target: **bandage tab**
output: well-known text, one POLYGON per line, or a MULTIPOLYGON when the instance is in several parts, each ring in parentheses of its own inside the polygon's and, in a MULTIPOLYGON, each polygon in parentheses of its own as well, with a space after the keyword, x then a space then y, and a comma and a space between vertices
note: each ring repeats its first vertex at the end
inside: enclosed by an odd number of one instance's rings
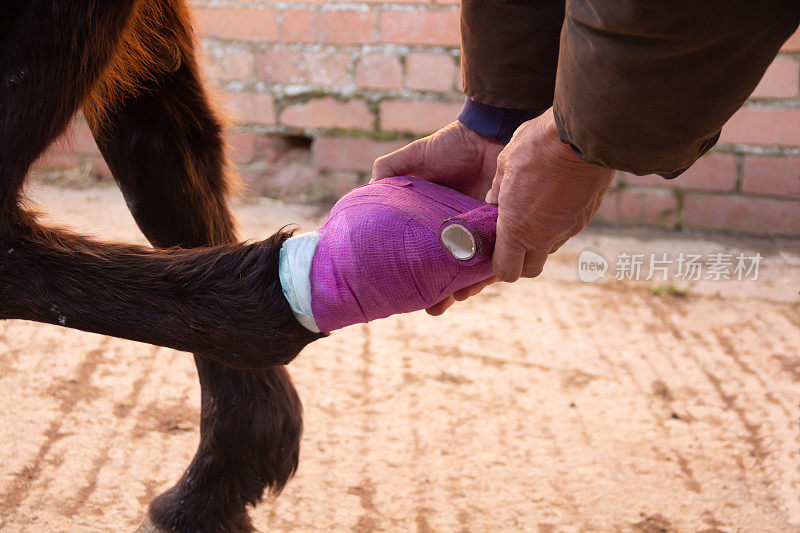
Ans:
POLYGON ((476 252, 476 244, 475 239, 471 232, 464 226, 456 222, 450 222, 444 226, 440 233, 440 239, 442 243, 446 248, 456 259, 464 261, 473 258, 476 252))

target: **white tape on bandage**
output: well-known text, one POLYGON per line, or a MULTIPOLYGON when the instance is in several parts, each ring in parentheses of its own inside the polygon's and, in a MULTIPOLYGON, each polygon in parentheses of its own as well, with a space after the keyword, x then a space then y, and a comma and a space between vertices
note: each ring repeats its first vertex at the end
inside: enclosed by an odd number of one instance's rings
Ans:
POLYGON ((314 232, 294 236, 284 242, 279 254, 279 275, 283 292, 297 320, 305 327, 314 332, 320 332, 314 319, 311 306, 311 290, 310 273, 312 264, 321 236, 320 232, 314 232))

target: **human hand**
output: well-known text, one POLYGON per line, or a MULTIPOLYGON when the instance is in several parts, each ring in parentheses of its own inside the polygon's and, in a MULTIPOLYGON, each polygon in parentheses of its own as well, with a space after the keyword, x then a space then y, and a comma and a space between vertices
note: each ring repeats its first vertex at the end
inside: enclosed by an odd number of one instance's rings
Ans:
POLYGON ((456 301, 461 301, 480 292, 483 288, 498 280, 512 282, 521 277, 535 277, 541 272, 548 255, 585 227, 598 208, 605 192, 613 180, 613 171, 582 160, 559 138, 551 108, 542 115, 521 125, 507 147, 479 135, 459 122, 452 123, 438 132, 377 160, 373 167, 373 179, 400 174, 409 174, 441 183, 477 198, 487 189, 486 202, 499 204, 498 232, 493 259, 493 277, 459 291, 428 309, 429 314, 440 315, 456 301), (490 171, 492 175, 492 188, 487 187, 490 171))
POLYGON ((372 181, 388 177, 408 175, 438 183, 483 201, 491 186, 496 173, 498 155, 503 150, 504 145, 477 133, 460 122, 456 121, 427 137, 420 139, 376 160, 373 166, 372 181))
MULTIPOLYGON (((376 160, 373 166, 372 181, 387 177, 409 175, 444 185, 483 201, 492 184, 497 168, 497 158, 505 145, 480 135, 457 120, 429 136, 413 142, 406 146, 376 160)), ((487 286, 498 280, 493 276, 457 292, 426 310, 430 315, 440 315, 456 301, 462 301, 478 293, 487 286)))
POLYGON ((551 108, 541 116, 522 124, 498 157, 497 171, 492 186, 486 198, 486 202, 498 204, 499 212, 497 235, 493 257, 493 271, 501 281, 514 282, 520 277, 536 277, 541 273, 547 257, 586 226, 598 208, 606 191, 613 180, 613 170, 586 162, 579 158, 568 145, 560 140, 551 108))

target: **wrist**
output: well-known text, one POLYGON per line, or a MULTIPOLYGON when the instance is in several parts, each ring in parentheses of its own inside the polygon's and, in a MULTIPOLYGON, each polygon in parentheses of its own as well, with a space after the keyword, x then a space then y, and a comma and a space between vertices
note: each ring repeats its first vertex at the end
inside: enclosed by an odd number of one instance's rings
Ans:
POLYGON ((539 116, 547 110, 524 110, 498 107, 481 103, 467 97, 458 118, 459 122, 473 131, 483 136, 500 143, 507 144, 516 130, 521 124, 539 116))

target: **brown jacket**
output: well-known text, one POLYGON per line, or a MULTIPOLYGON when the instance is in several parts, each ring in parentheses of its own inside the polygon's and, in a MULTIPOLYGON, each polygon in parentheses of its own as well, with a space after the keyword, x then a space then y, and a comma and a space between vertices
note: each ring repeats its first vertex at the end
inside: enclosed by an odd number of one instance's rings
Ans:
POLYGON ((519 109, 546 109, 552 105, 561 136, 587 161, 638 174, 657 173, 669 178, 678 175, 716 143, 723 124, 744 103, 779 50, 800 24, 800 0, 462 0, 461 19, 465 94, 484 104, 519 109))

